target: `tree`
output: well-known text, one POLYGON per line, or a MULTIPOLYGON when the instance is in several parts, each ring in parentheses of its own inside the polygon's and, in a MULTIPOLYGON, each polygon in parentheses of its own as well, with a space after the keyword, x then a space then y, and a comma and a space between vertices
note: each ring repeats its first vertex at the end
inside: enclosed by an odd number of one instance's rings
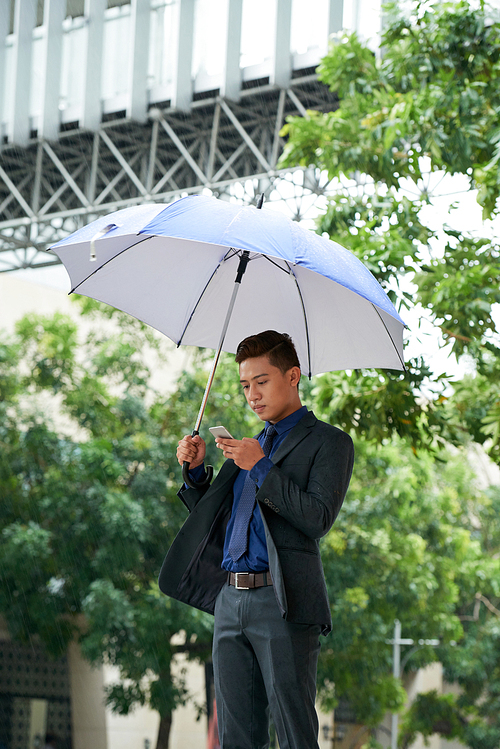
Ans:
MULTIPOLYGON (((429 453, 416 456, 405 441, 399 438, 382 445, 357 439, 355 468, 348 495, 335 525, 323 542, 322 554, 332 608, 333 630, 323 648, 320 660, 320 695, 326 707, 334 707, 339 697, 349 700, 359 722, 374 729, 387 711, 399 710, 405 702, 400 681, 392 678, 392 650, 385 642, 392 637, 395 618, 401 619, 405 636, 417 640, 440 638, 440 648, 426 647, 414 654, 408 666, 418 668, 438 660, 444 663, 447 677, 453 681, 451 665, 460 666, 468 630, 463 616, 468 613, 476 591, 481 590, 485 600, 499 602, 500 560, 486 556, 482 538, 497 508, 497 502, 474 486, 474 476, 461 452, 441 453, 437 462, 429 453), (474 513, 474 524, 470 518, 471 508, 474 513)), ((473 653, 469 666, 479 669, 478 653, 473 653)), ((500 737, 500 724, 497 720, 495 727, 497 742, 500 737)), ((485 711, 480 722, 484 729, 487 722, 485 711)))
MULTIPOLYGON (((94 663, 106 662, 118 666, 121 680, 108 688, 107 699, 113 709, 125 715, 137 704, 148 704, 161 715, 157 749, 167 748, 173 709, 190 697, 182 674, 172 668, 174 657, 179 652, 204 661, 210 654, 212 618, 160 594, 156 582, 163 557, 187 512, 176 496, 181 477, 175 454, 178 437, 191 430, 204 386, 202 368, 183 376, 175 393, 169 397, 150 391, 148 367, 144 363, 148 344, 157 346, 157 339, 140 324, 115 310, 108 313, 119 319, 120 327, 98 333, 94 330, 80 345, 75 324, 58 313, 51 318, 30 315, 18 322, 16 337, 0 346, 0 533, 0 609, 6 618, 12 637, 23 642, 37 635, 53 657, 63 653, 72 637, 78 639, 84 656, 94 663), (56 398, 63 423, 52 424, 45 407, 56 398), (180 634, 181 645, 172 643, 173 634, 180 634)), ((222 407, 226 424, 237 433, 247 428, 245 412, 236 406, 244 397, 237 393, 237 380, 220 369, 218 388, 208 408, 207 417, 217 421, 222 407)), ((208 445, 213 464, 220 463, 219 451, 212 444, 208 445)), ((85 302, 87 312, 96 314, 97 304, 85 302)))
MULTIPOLYGON (((339 107, 334 113, 309 112, 306 118, 289 118, 283 133, 289 137, 281 165, 316 167, 339 179, 339 189, 318 221, 318 231, 347 246, 369 267, 404 314, 418 305, 436 326, 455 357, 474 362, 474 373, 459 379, 436 375, 424 356, 409 362, 407 374, 368 371, 327 374, 317 379, 314 392, 317 414, 380 446, 373 451, 373 465, 383 472, 385 452, 393 442, 404 453, 403 439, 424 465, 431 454, 441 462, 443 445, 455 444, 462 451, 472 440, 480 444, 500 465, 500 404, 497 387, 500 370, 500 337, 494 319, 494 305, 500 303, 500 248, 486 221, 483 237, 456 229, 452 212, 439 230, 426 223, 426 208, 432 200, 431 183, 458 174, 482 207, 485 219, 499 214, 499 164, 500 28, 497 9, 462 1, 450 3, 413 2, 410 6, 388 6, 381 55, 377 55, 354 34, 340 34, 317 71, 321 80, 339 95, 339 107)), ((420 535, 425 549, 443 563, 438 609, 444 618, 425 628, 427 637, 439 631, 444 621, 458 625, 455 637, 442 636, 443 644, 436 653, 421 651, 412 660, 416 666, 438 656, 450 681, 458 681, 463 691, 460 697, 425 695, 415 702, 402 729, 401 742, 407 747, 417 733, 456 736, 472 747, 498 747, 498 609, 498 528, 493 519, 497 501, 495 492, 486 500, 463 484, 448 509, 440 502, 430 507, 420 495, 414 501, 422 506, 420 535), (440 531, 452 527, 450 538, 462 538, 464 555, 451 576, 444 573, 448 556, 439 541, 440 531), (483 659, 487 653, 491 667, 486 672, 483 659)), ((375 679, 383 672, 382 641, 389 634, 367 584, 352 593, 347 572, 352 568, 360 580, 373 571, 347 555, 345 579, 340 575, 338 593, 343 602, 342 585, 359 606, 359 621, 349 625, 367 638, 368 650, 353 638, 343 660, 341 641, 333 649, 327 672, 334 675, 338 696, 344 694, 357 701, 359 714, 369 723, 383 702, 374 685, 361 701, 356 696, 371 680, 364 675, 362 663, 352 672, 358 650, 375 666, 375 679)), ((383 591, 400 619, 413 610, 405 577, 408 560, 404 554, 395 566, 402 579, 391 587, 390 575, 375 591, 383 591)), ((388 517, 368 514, 369 539, 386 538, 402 528, 399 503, 381 503, 388 517)), ((350 538, 358 542, 358 526, 351 512, 352 491, 332 537, 341 550, 350 538), (343 540, 336 537, 344 519, 347 524, 343 540)), ((438 461, 424 482, 425 491, 434 497, 433 484, 443 480, 438 461)), ((366 493, 355 508, 364 521, 373 487, 367 476, 366 493)), ((412 625, 411 614, 404 627, 418 640, 418 616, 412 625)), ((439 574, 440 565, 428 558, 427 569, 439 574)))
MULTIPOLYGON (((202 660, 208 656, 211 636, 211 618, 159 594, 155 581, 163 556, 186 513, 175 494, 181 475, 174 455, 178 437, 192 428, 205 385, 207 353, 194 352, 192 370, 183 374, 171 395, 151 394, 144 360, 147 331, 129 318, 109 310, 122 324, 112 335, 93 332, 85 343, 79 345, 75 325, 59 314, 52 318, 26 317, 18 324, 16 338, 0 347, 0 396, 1 420, 0 507, 0 609, 7 618, 12 636, 23 642, 36 634, 54 656, 62 653, 71 639, 77 636, 84 655, 93 663, 109 662, 119 667, 120 681, 108 688, 110 707, 125 715, 137 704, 148 704, 161 714, 158 749, 167 748, 172 710, 190 697, 182 677, 171 666, 177 652, 202 660), (60 410, 71 420, 56 427, 38 407, 43 394, 58 395, 60 410), (171 636, 182 632, 183 645, 174 645, 171 636)), ((324 541, 322 551, 332 608, 334 631, 323 647, 319 670, 319 693, 326 707, 331 707, 339 695, 349 696, 364 724, 373 728, 385 710, 402 706, 402 686, 389 675, 391 651, 384 641, 390 636, 395 616, 400 616, 410 637, 441 636, 445 644, 461 636, 463 626, 456 610, 482 578, 482 593, 496 602, 492 580, 499 578, 498 564, 486 565, 461 497, 469 496, 477 515, 492 532, 484 543, 497 544, 492 520, 497 507, 475 490, 461 456, 441 456, 437 471, 431 456, 417 457, 401 437, 381 447, 366 439, 357 440, 356 469, 350 491, 336 525, 324 541)), ((234 435, 250 435, 260 431, 260 423, 245 405, 231 356, 223 357, 209 401, 206 422, 226 424, 234 435)), ((316 400, 315 382, 301 385, 304 402, 316 400)), ((208 441, 209 459, 216 467, 222 459, 213 442, 208 441)), ((418 665, 432 661, 437 655, 430 648, 419 654, 418 665)), ((99 306, 85 301, 87 313, 99 306)))
POLYGON ((439 648, 439 653, 445 677, 449 682, 459 684, 460 694, 439 695, 434 692, 419 695, 408 711, 403 724, 400 739, 401 746, 405 749, 410 746, 419 731, 426 737, 434 733, 439 733, 448 739, 456 738, 473 749, 497 749, 500 739, 500 716, 498 708, 498 696, 500 689, 500 577, 498 569, 500 546, 500 491, 496 486, 479 502, 474 502, 471 529, 471 535, 480 545, 483 555, 483 561, 476 571, 476 580, 466 575, 459 580, 459 595, 456 610, 464 631, 459 646, 439 648))
POLYGON ((283 130, 289 137, 281 164, 319 167, 341 181, 338 193, 330 199, 328 210, 318 223, 318 230, 347 245, 368 266, 402 309, 421 304, 458 359, 467 356, 475 361, 478 375, 457 387, 450 398, 450 379, 435 376, 424 359, 408 362, 408 375, 352 373, 347 384, 342 376, 324 377, 323 394, 342 388, 343 402, 336 401, 336 414, 343 423, 353 422, 358 435, 381 439, 393 433, 407 436, 417 449, 444 441, 461 444, 468 433, 484 445, 494 460, 499 461, 500 413, 497 387, 500 353, 500 343, 493 316, 494 305, 500 302, 500 247, 494 238, 479 238, 445 225, 438 231, 426 225, 421 209, 430 203, 429 181, 435 175, 462 175, 488 215, 497 214, 499 190, 497 113, 500 105, 500 29, 497 11, 481 3, 478 9, 465 0, 453 3, 414 2, 407 14, 390 5, 380 59, 353 34, 341 34, 318 69, 319 78, 340 96, 336 112, 309 112, 307 118, 291 117, 283 130), (389 418, 381 421, 376 415, 385 411, 389 418))

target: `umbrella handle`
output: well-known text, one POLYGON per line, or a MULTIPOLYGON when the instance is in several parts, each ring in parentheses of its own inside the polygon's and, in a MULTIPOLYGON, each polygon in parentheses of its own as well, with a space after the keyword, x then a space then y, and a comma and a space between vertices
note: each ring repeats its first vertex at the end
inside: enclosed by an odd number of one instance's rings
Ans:
POLYGON ((199 489, 203 488, 207 486, 211 483, 213 476, 213 468, 210 464, 206 466, 206 477, 203 481, 199 482, 193 480, 189 475, 189 471, 190 463, 184 460, 182 468, 182 473, 183 479, 186 485, 191 488, 195 489, 199 489))
MULTIPOLYGON (((203 481, 199 482, 195 481, 189 476, 189 472, 190 462, 184 460, 182 468, 182 473, 183 479, 186 485, 191 488, 196 489, 200 489, 204 488, 210 484, 212 480, 213 476, 213 468, 210 464, 206 466, 206 477, 203 481)), ((200 433, 196 427, 192 432, 191 436, 194 437, 200 433)))

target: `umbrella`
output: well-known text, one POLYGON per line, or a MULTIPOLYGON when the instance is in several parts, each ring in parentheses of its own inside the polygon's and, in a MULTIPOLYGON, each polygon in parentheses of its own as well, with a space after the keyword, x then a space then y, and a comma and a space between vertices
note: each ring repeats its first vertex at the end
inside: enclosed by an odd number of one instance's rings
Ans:
POLYGON ((197 435, 221 350, 234 353, 240 340, 260 330, 285 330, 294 340, 303 372, 310 376, 332 370, 370 367, 404 369, 402 349, 404 324, 385 292, 365 266, 347 249, 300 226, 274 210, 260 210, 263 198, 257 208, 235 204, 207 196, 187 196, 167 206, 160 204, 134 206, 102 217, 50 247, 68 269, 73 291, 103 301, 133 315, 165 334, 177 344, 216 348, 216 354, 193 434, 197 435))

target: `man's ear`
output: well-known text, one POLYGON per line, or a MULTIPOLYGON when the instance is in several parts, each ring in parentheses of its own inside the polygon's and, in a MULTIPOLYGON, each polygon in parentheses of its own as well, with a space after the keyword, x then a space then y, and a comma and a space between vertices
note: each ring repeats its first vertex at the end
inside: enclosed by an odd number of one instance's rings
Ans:
POLYGON ((301 375, 301 371, 299 367, 295 366, 296 367, 292 367, 289 371, 290 383, 293 386, 298 385, 300 381, 301 375))

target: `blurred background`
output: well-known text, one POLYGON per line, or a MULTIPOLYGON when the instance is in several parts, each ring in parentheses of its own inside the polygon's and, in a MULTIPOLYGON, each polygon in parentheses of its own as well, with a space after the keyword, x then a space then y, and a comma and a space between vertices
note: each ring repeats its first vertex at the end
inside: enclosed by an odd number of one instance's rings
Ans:
MULTIPOLYGON (((181 475, 174 456, 178 438, 191 431, 204 388, 210 352, 180 348, 125 314, 85 298, 67 297, 71 283, 49 246, 102 215, 141 203, 167 203, 189 194, 210 194, 235 203, 252 204, 264 192, 264 210, 277 210, 350 248, 381 282, 407 323, 406 372, 357 370, 319 375, 301 386, 304 401, 317 416, 350 432, 356 443, 356 469, 341 515, 321 546, 335 629, 323 643, 318 678, 321 748, 385 747, 498 749, 500 670, 500 255, 498 237, 500 134, 500 31, 497 2, 398 2, 382 6, 374 0, 0 0, 0 661, 0 749, 168 749, 217 747, 210 659, 212 618, 159 595, 156 580, 162 560, 186 513, 176 496, 181 475)), ((259 429, 239 390, 232 357, 226 354, 207 409, 206 424, 224 423, 235 436, 251 436, 259 429)), ((213 466, 220 460, 209 443, 213 466)))

